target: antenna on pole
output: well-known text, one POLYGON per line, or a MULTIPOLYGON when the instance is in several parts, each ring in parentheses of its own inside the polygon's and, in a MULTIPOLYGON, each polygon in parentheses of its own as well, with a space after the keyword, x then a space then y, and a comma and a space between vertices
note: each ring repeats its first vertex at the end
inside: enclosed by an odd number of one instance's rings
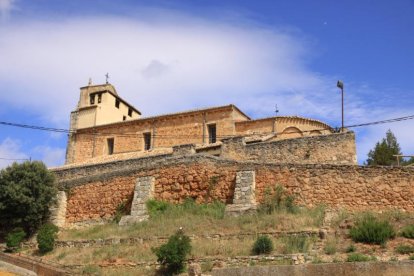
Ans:
POLYGON ((279 112, 277 103, 275 106, 275 112, 276 116, 277 116, 279 112))

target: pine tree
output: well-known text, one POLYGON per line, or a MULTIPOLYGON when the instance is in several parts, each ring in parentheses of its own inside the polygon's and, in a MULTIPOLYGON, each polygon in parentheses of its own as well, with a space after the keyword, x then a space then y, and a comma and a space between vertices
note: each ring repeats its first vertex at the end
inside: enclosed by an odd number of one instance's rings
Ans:
POLYGON ((394 134, 389 129, 386 133, 386 137, 382 139, 382 141, 376 143, 375 148, 368 153, 368 158, 366 161, 366 165, 383 165, 387 166, 396 164, 397 163, 395 155, 401 155, 401 149, 394 134))

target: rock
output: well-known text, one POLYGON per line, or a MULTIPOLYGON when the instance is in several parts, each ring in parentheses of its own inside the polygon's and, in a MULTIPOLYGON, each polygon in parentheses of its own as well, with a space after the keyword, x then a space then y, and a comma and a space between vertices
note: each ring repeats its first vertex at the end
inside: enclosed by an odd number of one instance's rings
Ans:
POLYGON ((191 276, 201 276, 202 272, 200 264, 196 263, 191 263, 189 266, 188 271, 188 275, 191 276))

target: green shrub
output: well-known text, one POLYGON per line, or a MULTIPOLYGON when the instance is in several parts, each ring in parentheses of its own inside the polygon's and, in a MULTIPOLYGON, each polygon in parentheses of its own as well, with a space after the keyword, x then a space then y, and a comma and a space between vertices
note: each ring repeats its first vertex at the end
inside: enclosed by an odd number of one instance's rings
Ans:
POLYGON ((356 251, 356 249, 355 245, 351 244, 353 245, 348 246, 345 251, 347 253, 351 253, 356 251))
POLYGON ((399 245, 395 250, 397 253, 402 254, 410 254, 414 253, 414 246, 408 245, 399 245))
POLYGON ((384 244, 390 239, 395 237, 395 232, 392 225, 386 220, 381 221, 376 218, 371 214, 366 214, 356 222, 355 226, 350 229, 350 236, 355 242, 359 242, 371 244, 384 244))
POLYGON ((403 228, 400 233, 400 235, 406 238, 413 239, 414 239, 414 224, 410 224, 412 225, 408 225, 404 227, 403 228))
POLYGON ((126 202, 122 202, 117 206, 116 211, 113 220, 114 223, 118 224, 122 217, 123 216, 127 214, 126 202))
POLYGON ((263 235, 258 237, 253 245, 252 252, 256 255, 264 254, 268 254, 272 252, 273 248, 273 243, 271 239, 267 236, 265 235, 263 235))
POLYGON ((191 242, 189 237, 185 235, 182 230, 178 230, 174 235, 170 236, 168 242, 156 248, 151 248, 157 257, 157 261, 163 266, 163 273, 170 275, 178 274, 184 270, 184 264, 186 257, 191 251, 191 242))
POLYGON ((298 207, 294 203, 294 196, 287 193, 283 186, 277 184, 274 189, 267 188, 264 193, 264 198, 263 202, 260 206, 259 212, 260 211, 267 214, 271 214, 275 212, 284 210, 290 213, 295 213, 298 211, 298 207))
POLYGON ((366 262, 371 260, 372 259, 368 256, 358 253, 352 253, 350 254, 349 254, 346 261, 349 262, 366 262))
POLYGON ((414 260, 414 255, 411 255, 409 258, 409 260, 414 260))
POLYGON ((170 204, 166 202, 158 200, 151 199, 146 202, 146 206, 148 211, 151 217, 152 216, 157 215, 157 214, 162 213, 167 210, 168 207, 170 207, 170 204))
POLYGON ((54 249, 54 245, 56 237, 57 237, 58 227, 50 223, 44 224, 46 225, 41 226, 38 232, 37 239, 39 252, 43 254, 51 251, 54 249))
POLYGON ((20 248, 20 245, 24 238, 25 238, 26 234, 22 228, 16 228, 11 231, 11 232, 7 234, 6 238, 6 242, 7 248, 9 251, 15 251, 20 248))
POLYGON ((42 224, 46 222, 50 214, 50 207, 54 202, 57 191, 53 175, 42 162, 35 161, 31 162, 27 161, 19 164, 15 163, 4 169, 0 170, 0 222, 1 228, 7 232, 17 227, 21 227, 29 235, 33 234, 42 224))

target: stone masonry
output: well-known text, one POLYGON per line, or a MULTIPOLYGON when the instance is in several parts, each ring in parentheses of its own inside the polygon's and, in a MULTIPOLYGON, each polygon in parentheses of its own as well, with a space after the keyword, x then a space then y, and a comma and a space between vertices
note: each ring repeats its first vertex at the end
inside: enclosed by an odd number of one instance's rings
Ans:
POLYGON ((122 217, 118 225, 125 225, 130 224, 136 222, 140 222, 148 219, 148 214, 146 206, 146 201, 154 197, 154 176, 146 176, 144 177, 138 177, 135 187, 133 199, 131 209, 131 214, 127 216, 122 217))
POLYGON ((66 193, 63 191, 59 191, 57 195, 56 202, 54 206, 50 209, 51 213, 50 222, 59 227, 64 227, 66 222, 66 218, 67 198, 66 193))
POLYGON ((255 190, 255 171, 240 171, 236 173, 236 183, 234 193, 233 204, 227 205, 225 210, 227 214, 232 215, 237 215, 241 213, 244 213, 256 210, 257 206, 256 207, 255 190))

